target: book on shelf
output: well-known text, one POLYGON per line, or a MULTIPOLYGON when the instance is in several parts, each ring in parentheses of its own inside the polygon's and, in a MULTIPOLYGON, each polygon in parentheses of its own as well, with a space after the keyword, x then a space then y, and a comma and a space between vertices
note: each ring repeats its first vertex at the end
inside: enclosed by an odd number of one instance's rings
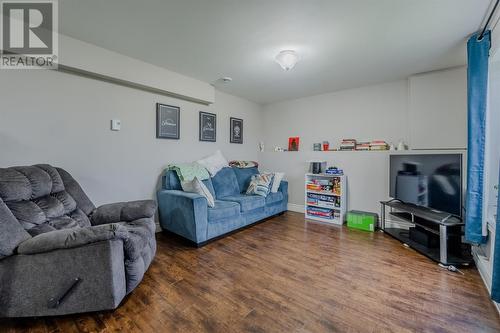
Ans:
POLYGON ((308 193, 308 199, 324 201, 333 202, 335 201, 335 197, 327 195, 311 193, 308 193))
POLYGON ((307 215, 312 216, 320 217, 320 218, 332 220, 335 219, 340 219, 341 215, 340 212, 335 211, 324 208, 314 207, 308 207, 307 211, 307 215))
POLYGON ((340 146, 340 150, 354 150, 356 147, 357 141, 354 139, 343 139, 341 142, 340 146))
POLYGON ((314 207, 308 207, 307 210, 307 214, 310 215, 317 216, 325 218, 333 218, 334 214, 334 212, 330 209, 326 208, 314 207))
POLYGON ((383 151, 384 150, 388 150, 388 146, 386 145, 384 146, 372 146, 371 145, 370 150, 376 151, 377 150, 383 151))
POLYGON ((381 140, 374 140, 370 142, 370 150, 388 150, 388 145, 385 141, 381 140))
POLYGON ((370 150, 370 143, 368 142, 361 142, 356 144, 356 150, 370 150))

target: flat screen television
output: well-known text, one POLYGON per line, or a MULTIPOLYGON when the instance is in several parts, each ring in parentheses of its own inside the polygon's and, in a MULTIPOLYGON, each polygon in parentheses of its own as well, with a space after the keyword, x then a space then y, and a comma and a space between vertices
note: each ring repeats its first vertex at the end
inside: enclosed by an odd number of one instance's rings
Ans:
POLYGON ((397 199, 405 203, 409 203, 462 217, 462 154, 413 154, 403 155, 395 154, 390 156, 390 197, 397 199))

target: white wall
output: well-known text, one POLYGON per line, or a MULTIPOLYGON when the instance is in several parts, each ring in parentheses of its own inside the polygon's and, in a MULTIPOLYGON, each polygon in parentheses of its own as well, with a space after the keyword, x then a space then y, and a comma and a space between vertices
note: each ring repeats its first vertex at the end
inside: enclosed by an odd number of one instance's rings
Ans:
MULTIPOLYGON (((263 169, 286 172, 289 186, 291 209, 301 210, 304 206, 304 174, 308 169, 308 159, 319 159, 327 161, 329 166, 337 166, 345 170, 348 180, 348 208, 375 212, 379 212, 379 201, 388 199, 388 184, 389 152, 313 152, 312 145, 317 142, 329 141, 331 146, 338 147, 342 138, 354 138, 360 140, 369 140, 378 139, 397 144, 402 139, 408 144, 412 127, 409 110, 413 109, 412 120, 418 119, 422 124, 422 118, 429 117, 428 113, 422 112, 410 102, 409 79, 391 82, 282 102, 264 106, 263 118, 264 130, 263 140, 266 146, 266 152, 261 154, 259 158, 263 169), (290 136, 300 136, 300 152, 272 153, 275 146, 287 147, 287 141, 290 136)), ((429 94, 422 93, 412 98, 413 102, 423 106, 423 101, 435 96, 435 91, 449 92, 443 95, 444 100, 457 93, 463 99, 460 92, 464 82, 455 82, 459 80, 465 81, 466 77, 461 75, 463 68, 423 74, 418 76, 433 87, 429 94)), ((461 142, 465 141, 467 133, 461 122, 456 134, 450 141, 442 140, 448 135, 446 131, 425 132, 429 142, 444 142, 429 148, 451 148, 445 142, 458 143, 452 147, 460 147, 461 142)), ((433 107, 439 119, 445 119, 449 114, 464 119, 467 109, 446 105, 437 110, 442 105, 441 100, 434 98, 435 103, 426 103, 427 107, 433 107)), ((438 153, 441 151, 418 151, 418 153, 438 153)), ((457 151, 465 154, 465 149, 457 151)))
POLYGON ((463 149, 467 146, 467 105, 467 74, 465 66, 447 70, 437 71, 413 76, 409 78, 409 124, 410 138, 409 142, 412 149, 440 149, 444 148, 463 149))
POLYGON ((496 187, 499 183, 500 157, 500 94, 498 93, 500 90, 500 56, 496 61, 490 63, 489 80, 489 103, 487 119, 487 130, 485 168, 485 215, 488 223, 495 227, 496 221, 498 191, 496 187))
POLYGON ((402 139, 408 142, 407 117, 408 85, 406 80, 392 82, 347 90, 277 103, 264 106, 264 140, 267 150, 273 150, 274 146, 287 147, 288 137, 295 136, 300 136, 300 150, 311 151, 313 143, 320 142, 327 140, 331 145, 338 146, 342 138, 356 138, 360 140, 382 139, 396 143, 402 139))
POLYGON ((189 77, 174 72, 100 47, 60 34, 59 36, 60 56, 57 60, 59 67, 67 70, 85 73, 105 78, 108 80, 117 81, 130 86, 141 87, 144 89, 169 96, 179 97, 185 100, 199 102, 207 105, 214 102, 215 94, 214 87, 208 83, 189 77))
POLYGON ((254 159, 260 161, 263 169, 285 171, 290 182, 290 203, 302 206, 304 201, 303 179, 307 166, 306 161, 312 158, 322 158, 344 169, 349 179, 349 208, 378 211, 378 201, 387 198, 388 153, 381 152, 312 152, 312 143, 327 140, 335 147, 342 138, 351 137, 362 140, 381 139, 395 143, 401 139, 409 141, 408 106, 408 80, 403 80, 267 105, 266 107, 216 91, 216 103, 210 107, 101 81, 54 71, 34 70, 29 71, 3 71, 0 77, 0 95, 2 99, 0 114, 0 167, 38 163, 51 163, 68 169, 81 183, 98 205, 107 202, 153 197, 161 170, 169 163, 195 160, 220 148, 229 159, 254 159), (155 106, 157 102, 181 106, 181 141, 155 139, 155 106), (198 142, 198 111, 216 112, 218 116, 218 130, 217 143, 198 142), (243 145, 229 143, 229 116, 244 118, 245 136, 243 145), (288 136, 301 136, 301 152, 280 154, 269 152, 277 145, 286 147, 288 136), (109 121, 114 118, 122 120, 122 130, 116 133, 109 130, 109 121), (266 145, 266 153, 258 154, 258 144, 262 140, 266 145))
POLYGON ((259 160, 263 169, 271 171, 284 171, 289 182, 289 209, 291 210, 303 212, 305 196, 304 192, 304 174, 309 171, 309 160, 325 160, 329 166, 336 166, 344 170, 347 177, 348 191, 347 196, 348 210, 360 210, 379 213, 380 209, 380 201, 389 199, 389 160, 391 154, 431 154, 460 153, 464 154, 464 166, 466 161, 466 152, 462 150, 453 151, 447 150, 424 150, 420 151, 404 151, 400 152, 382 151, 360 151, 316 152, 312 151, 306 152, 268 152, 260 153, 259 160))
POLYGON ((210 107, 84 77, 47 70, 5 70, 0 75, 0 167, 48 163, 65 168, 78 180, 96 204, 153 197, 160 174, 168 163, 195 160, 220 148, 228 159, 257 159, 258 143, 261 137, 261 107, 255 103, 216 91, 216 102, 210 107), (155 108, 157 102, 181 106, 181 121, 180 140, 155 139, 155 108), (198 136, 198 110, 217 113, 217 143, 200 142, 198 136), (244 144, 229 144, 229 118, 232 116, 244 119, 244 144), (110 131, 110 119, 121 119, 123 129, 118 132, 110 131))

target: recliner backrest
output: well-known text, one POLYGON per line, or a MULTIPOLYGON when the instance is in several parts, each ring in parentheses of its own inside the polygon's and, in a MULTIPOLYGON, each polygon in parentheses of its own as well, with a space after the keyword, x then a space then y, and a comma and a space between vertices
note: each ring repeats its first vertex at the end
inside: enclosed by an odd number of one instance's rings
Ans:
POLYGON ((49 165, 35 165, 33 166, 22 166, 6 168, 0 168, 0 197, 4 203, 23 228, 32 236, 49 231, 74 227, 90 226, 89 215, 95 207, 75 180, 64 170, 55 168, 49 165))

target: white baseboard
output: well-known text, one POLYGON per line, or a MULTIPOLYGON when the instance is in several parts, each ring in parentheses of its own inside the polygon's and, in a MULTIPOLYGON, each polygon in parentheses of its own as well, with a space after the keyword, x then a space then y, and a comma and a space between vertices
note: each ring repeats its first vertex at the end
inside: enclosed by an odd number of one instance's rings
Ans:
POLYGON ((304 205, 289 203, 287 209, 290 211, 301 213, 305 213, 305 210, 304 205))
MULTIPOLYGON (((488 294, 491 294, 492 273, 488 262, 485 257, 478 253, 476 249, 473 246, 472 252, 475 263, 483 282, 486 287, 488 291, 488 294)), ((500 314, 500 303, 494 302, 496 301, 491 300, 495 306, 499 314, 500 314)))
POLYGON ((472 252, 474 261, 475 261, 476 266, 489 293, 491 293, 491 281, 492 273, 490 269, 489 268, 489 263, 486 258, 479 254, 475 248, 473 246, 472 252))

